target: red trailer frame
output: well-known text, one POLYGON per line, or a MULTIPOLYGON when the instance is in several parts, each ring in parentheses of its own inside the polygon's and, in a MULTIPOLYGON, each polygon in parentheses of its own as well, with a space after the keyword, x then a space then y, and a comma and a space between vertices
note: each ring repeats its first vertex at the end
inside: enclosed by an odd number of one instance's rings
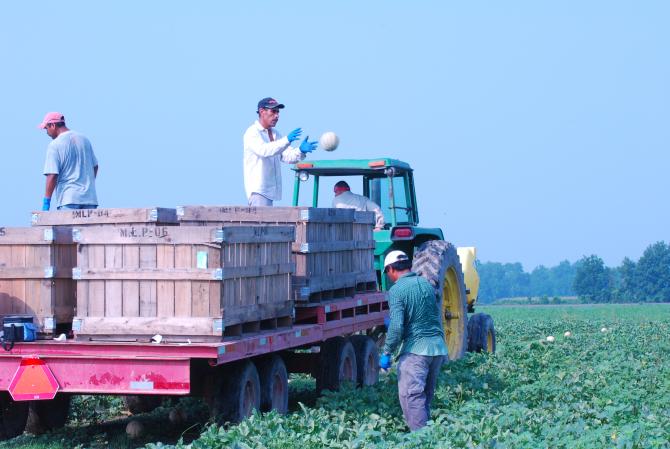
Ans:
MULTIPOLYGON (((295 323, 291 328, 262 331, 213 343, 157 344, 129 342, 86 342, 75 340, 58 341, 50 340, 16 343, 10 351, 0 351, 0 393, 8 390, 16 401, 51 399, 56 392, 47 391, 51 373, 56 382, 55 387, 59 393, 87 394, 158 395, 177 395, 206 394, 206 386, 201 385, 199 376, 218 366, 245 359, 251 359, 279 352, 316 346, 332 338, 366 331, 382 324, 388 308, 385 292, 370 292, 326 303, 295 308, 295 323), (19 384, 23 390, 19 394, 11 390, 19 384), (31 379, 21 379, 31 373, 31 379)), ((309 354, 289 353, 287 363, 291 371, 315 373, 314 357, 309 354)))

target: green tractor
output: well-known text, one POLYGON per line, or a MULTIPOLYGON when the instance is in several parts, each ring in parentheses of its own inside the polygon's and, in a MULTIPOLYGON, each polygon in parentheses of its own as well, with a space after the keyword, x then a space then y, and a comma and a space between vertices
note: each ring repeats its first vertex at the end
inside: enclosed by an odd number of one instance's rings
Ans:
POLYGON ((293 197, 293 206, 306 205, 319 208, 319 193, 324 195, 324 207, 329 207, 333 196, 332 189, 319 192, 320 182, 322 177, 334 177, 332 183, 345 178, 355 191, 356 181, 362 177, 362 194, 380 206, 384 214, 386 223, 385 228, 374 231, 375 245, 375 264, 380 288, 385 292, 390 286, 388 280, 383 274, 383 263, 385 255, 394 250, 403 250, 413 261, 413 271, 427 278, 434 286, 441 306, 446 341, 451 359, 459 359, 467 352, 495 351, 495 332, 492 318, 487 314, 473 313, 479 284, 479 279, 475 266, 475 247, 457 248, 445 240, 441 229, 420 227, 418 207, 413 178, 413 171, 409 164, 395 159, 380 158, 360 160, 327 160, 303 162, 295 165, 293 169, 296 173, 293 197), (311 183, 312 196, 301 203, 301 185, 311 183))

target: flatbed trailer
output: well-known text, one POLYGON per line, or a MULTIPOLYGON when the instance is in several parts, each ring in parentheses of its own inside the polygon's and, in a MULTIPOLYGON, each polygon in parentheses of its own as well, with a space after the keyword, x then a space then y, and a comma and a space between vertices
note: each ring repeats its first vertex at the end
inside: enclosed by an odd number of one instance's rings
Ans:
POLYGON ((382 326, 388 309, 385 292, 368 292, 337 300, 295 308, 294 324, 290 327, 252 332, 218 342, 146 343, 123 341, 40 340, 33 342, 18 342, 8 351, 0 351, 0 436, 7 438, 23 433, 29 406, 49 428, 64 424, 69 408, 69 397, 74 394, 132 395, 136 398, 191 395, 204 397, 209 406, 212 417, 221 421, 238 421, 249 415, 254 409, 286 411, 288 402, 288 372, 308 373, 317 379, 317 389, 337 389, 342 381, 353 381, 362 385, 373 384, 378 378, 378 356, 375 342, 367 334, 382 326))

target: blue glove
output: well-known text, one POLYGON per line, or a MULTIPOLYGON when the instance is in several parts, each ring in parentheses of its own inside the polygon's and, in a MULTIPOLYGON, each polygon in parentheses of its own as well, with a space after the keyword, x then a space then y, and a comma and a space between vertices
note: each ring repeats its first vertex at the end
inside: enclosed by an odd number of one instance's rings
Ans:
POLYGON ((46 198, 46 196, 43 200, 42 211, 49 211, 50 208, 51 198, 46 198))
POLYGON ((391 320, 389 315, 388 315, 384 317, 384 324, 387 330, 389 329, 391 320))
POLYGON ((317 146, 317 141, 309 142, 308 139, 309 136, 306 136, 306 137, 300 145, 299 150, 303 153, 309 153, 315 150, 317 146))
POLYGON ((301 128, 297 128, 287 134, 287 136, 289 143, 298 140, 302 132, 301 128))
POLYGON ((392 364, 392 359, 390 354, 384 354, 380 357, 379 364, 380 368, 385 369, 387 369, 391 368, 392 364))

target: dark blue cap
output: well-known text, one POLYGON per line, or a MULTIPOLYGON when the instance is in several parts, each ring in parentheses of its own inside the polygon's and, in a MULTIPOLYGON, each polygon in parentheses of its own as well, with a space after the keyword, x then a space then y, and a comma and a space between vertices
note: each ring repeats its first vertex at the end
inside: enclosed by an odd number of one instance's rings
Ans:
POLYGON ((257 109, 259 110, 262 109, 282 109, 286 106, 283 104, 278 103, 275 99, 270 97, 266 97, 259 101, 257 109))

